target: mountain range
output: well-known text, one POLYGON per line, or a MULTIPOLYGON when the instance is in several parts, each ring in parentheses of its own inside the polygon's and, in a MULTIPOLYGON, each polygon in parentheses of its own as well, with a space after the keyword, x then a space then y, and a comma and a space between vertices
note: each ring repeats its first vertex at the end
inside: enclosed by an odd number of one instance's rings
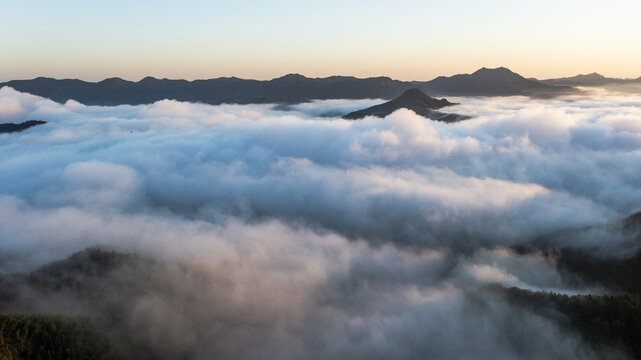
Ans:
POLYGON ((572 92, 575 90, 568 86, 549 85, 534 79, 527 79, 520 75, 504 67, 494 69, 482 68, 471 74, 462 74, 449 77, 438 77, 431 81, 418 83, 422 89, 433 96, 505 96, 520 95, 536 97, 551 97, 572 92))
POLYGON ((636 83, 641 83, 641 77, 634 79, 629 79, 609 78, 595 72, 590 74, 581 74, 571 77, 556 78, 541 80, 542 83, 557 86, 599 86, 613 84, 636 83))
POLYGON ((450 77, 439 77, 430 81, 400 81, 385 77, 361 78, 342 76, 335 76, 324 78, 310 78, 297 74, 292 74, 266 81, 241 79, 235 77, 193 81, 162 79, 147 77, 137 82, 128 81, 118 78, 111 78, 98 82, 89 82, 73 79, 57 79, 41 77, 29 80, 16 80, 0 83, 0 87, 8 86, 20 91, 48 98, 61 103, 72 99, 87 105, 118 105, 125 104, 134 105, 150 103, 165 99, 212 104, 231 103, 247 104, 252 103, 295 103, 313 99, 354 99, 377 98, 389 100, 399 96, 405 91, 417 87, 432 96, 498 96, 521 95, 539 97, 550 97, 575 91, 572 87, 551 85, 535 80, 525 78, 505 68, 490 69, 484 68, 470 74, 455 75, 450 77))

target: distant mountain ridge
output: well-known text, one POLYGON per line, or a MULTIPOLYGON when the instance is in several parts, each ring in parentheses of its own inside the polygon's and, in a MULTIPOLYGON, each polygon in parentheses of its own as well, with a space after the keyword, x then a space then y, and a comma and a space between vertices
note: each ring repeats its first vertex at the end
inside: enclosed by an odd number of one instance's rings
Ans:
POLYGON ((444 113, 436 110, 457 104, 452 103, 445 99, 436 99, 428 96, 418 88, 414 88, 406 91, 399 97, 390 101, 361 110, 352 112, 343 116, 344 119, 357 120, 367 116, 384 117, 399 109, 404 108, 414 111, 417 114, 430 119, 445 122, 453 122, 467 119, 470 117, 454 114, 444 113))
POLYGON ((581 74, 571 77, 556 78, 550 79, 541 80, 541 82, 552 85, 575 86, 594 86, 603 85, 611 83, 622 82, 622 79, 608 78, 595 72, 590 74, 581 74))
POLYGON ((504 67, 494 69, 482 68, 471 74, 461 74, 448 77, 438 77, 430 81, 417 83, 424 90, 434 96, 501 96, 520 95, 540 97, 549 97, 573 92, 573 88, 566 86, 549 85, 533 79, 527 79, 520 75, 504 67))
POLYGON ((571 77, 556 78, 541 80, 541 82, 549 85, 564 86, 598 86, 612 84, 623 84, 628 83, 641 82, 641 77, 634 79, 628 79, 612 78, 606 77, 598 73, 594 72, 589 74, 581 74, 571 77))
POLYGON ((165 99, 212 104, 231 103, 245 104, 252 103, 293 103, 313 99, 361 99, 370 98, 393 99, 399 96, 405 91, 417 87, 430 95, 481 96, 504 96, 515 95, 538 96, 555 96, 569 92, 573 88, 548 85, 535 80, 527 79, 505 68, 491 69, 483 68, 472 74, 457 75, 450 77, 440 77, 428 82, 394 80, 388 77, 359 78, 348 76, 334 76, 323 78, 309 78, 296 73, 266 81, 242 79, 234 77, 227 77, 195 81, 162 79, 147 77, 137 82, 129 81, 118 78, 111 78, 96 82, 89 82, 73 79, 65 79, 61 80, 41 77, 29 80, 16 80, 0 83, 0 87, 8 86, 20 91, 48 98, 61 103, 72 99, 87 105, 135 105, 151 103, 165 99))
POLYGON ((352 77, 336 76, 326 78, 312 79, 296 74, 291 74, 268 81, 250 80, 233 77, 191 81, 183 80, 157 79, 149 76, 137 82, 128 81, 118 78, 110 78, 95 83, 69 79, 60 80, 49 78, 38 78, 31 80, 15 80, 0 84, 0 87, 9 86, 17 90, 49 98, 57 102, 63 103, 72 99, 87 105, 119 105, 123 104, 134 105, 150 103, 165 99, 213 104, 230 103, 246 104, 251 103, 264 103, 299 102, 311 99, 338 99, 393 98, 414 85, 410 83, 383 77, 361 79, 352 77))

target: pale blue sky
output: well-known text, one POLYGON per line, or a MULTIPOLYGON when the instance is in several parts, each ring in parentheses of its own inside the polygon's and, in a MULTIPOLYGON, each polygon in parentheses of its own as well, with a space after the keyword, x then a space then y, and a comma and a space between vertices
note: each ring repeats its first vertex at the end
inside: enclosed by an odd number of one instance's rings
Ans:
POLYGON ((0 81, 40 76, 67 77, 97 80, 112 76, 136 80, 147 75, 187 79, 232 76, 266 79, 293 72, 310 76, 345 75, 368 76, 386 75, 401 79, 428 80, 436 76, 475 71, 479 67, 507 66, 526 76, 549 77, 596 71, 610 76, 641 77, 641 20, 641 0, 493 1, 472 1, 468 0, 430 1, 399 0, 395 1, 335 0, 313 1, 152 1, 0 0, 0 81))

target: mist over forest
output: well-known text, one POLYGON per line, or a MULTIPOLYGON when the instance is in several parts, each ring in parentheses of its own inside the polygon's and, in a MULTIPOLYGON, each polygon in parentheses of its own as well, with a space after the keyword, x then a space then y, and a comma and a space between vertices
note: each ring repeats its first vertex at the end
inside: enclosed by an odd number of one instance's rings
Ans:
MULTIPOLYGON (((641 358, 638 345, 641 290, 634 276, 641 273, 641 93, 594 87, 554 98, 506 97, 451 97, 447 111, 465 116, 465 120, 451 123, 430 120, 404 108, 382 118, 344 119, 340 116, 379 104, 386 99, 314 100, 291 104, 209 104, 164 100, 142 105, 88 106, 72 100, 61 103, 6 87, 0 88, 0 123, 46 122, 0 136, 0 323, 7 329, 31 325, 32 340, 23 347, 47 346, 50 336, 67 342, 70 358, 247 359, 544 359, 641 358), (50 325, 68 332, 66 337, 52 332, 50 325)), ((4 336, 0 344, 16 344, 27 340, 4 336)), ((16 356, 21 350, 13 345, 0 349, 16 356)))

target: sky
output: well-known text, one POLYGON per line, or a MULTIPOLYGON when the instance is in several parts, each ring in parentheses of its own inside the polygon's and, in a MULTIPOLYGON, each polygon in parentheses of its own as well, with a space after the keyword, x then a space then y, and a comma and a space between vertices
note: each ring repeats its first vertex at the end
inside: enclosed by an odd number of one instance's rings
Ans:
POLYGON ((429 80, 437 76, 472 72, 481 67, 505 66, 527 77, 547 78, 595 72, 614 77, 641 77, 641 47, 636 45, 641 35, 641 2, 634 0, 532 1, 476 0, 433 1, 399 0, 395 1, 335 0, 313 1, 206 1, 196 0, 174 1, 152 1, 0 0, 0 49, 0 81, 46 76, 60 78, 77 78, 94 81, 114 76, 135 80, 148 76, 191 79, 227 76, 268 79, 292 73, 318 77, 341 74, 363 77, 384 75, 403 80, 429 80))

